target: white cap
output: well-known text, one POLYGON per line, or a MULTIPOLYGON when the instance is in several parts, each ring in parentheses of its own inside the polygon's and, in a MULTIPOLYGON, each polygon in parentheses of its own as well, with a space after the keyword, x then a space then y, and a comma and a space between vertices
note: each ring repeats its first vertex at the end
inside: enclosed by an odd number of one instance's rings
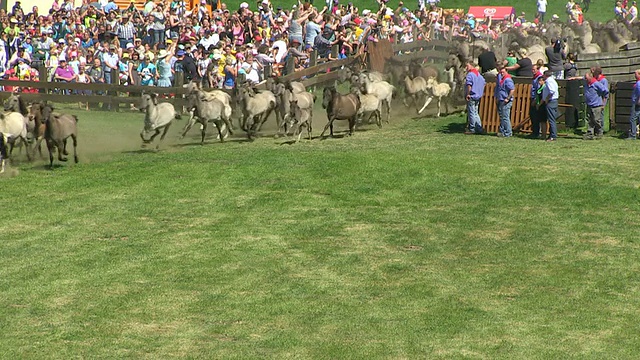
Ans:
POLYGON ((365 16, 369 15, 371 12, 371 10, 366 9, 362 11, 362 15, 365 16))
POLYGON ((241 10, 242 9, 245 9, 249 7, 248 3, 244 2, 243 1, 240 5, 241 10))
POLYGON ((126 49, 136 48, 135 47, 132 43, 131 43, 127 43, 126 45, 126 49))

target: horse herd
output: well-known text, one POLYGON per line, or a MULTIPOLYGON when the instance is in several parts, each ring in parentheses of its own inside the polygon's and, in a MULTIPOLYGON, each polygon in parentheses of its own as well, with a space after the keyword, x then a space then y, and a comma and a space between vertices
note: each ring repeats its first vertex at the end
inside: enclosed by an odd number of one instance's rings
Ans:
MULTIPOLYGON (((239 125, 250 141, 256 137, 271 114, 275 113, 278 134, 293 135, 295 143, 301 140, 302 132, 306 128, 308 140, 312 139, 313 108, 317 97, 308 91, 302 83, 269 79, 266 83, 266 89, 260 90, 246 83, 237 85, 234 97, 222 90, 206 91, 193 81, 186 86, 186 108, 190 118, 181 133, 183 139, 196 122, 200 124, 201 142, 203 144, 209 124, 214 124, 218 133, 218 138, 222 143, 235 129, 232 119, 234 108, 238 109, 239 125)), ((67 139, 72 138, 74 150, 74 161, 78 163, 77 148, 77 119, 75 115, 56 112, 53 106, 45 101, 35 102, 28 106, 19 94, 12 94, 5 104, 4 111, 0 116, 0 172, 4 172, 6 160, 10 158, 15 146, 20 143, 25 145, 27 158, 31 160, 37 150, 42 157, 41 142, 45 141, 49 154, 49 167, 53 166, 54 153, 57 149, 59 161, 67 161, 67 139)), ((319 138, 322 138, 328 129, 333 138, 334 120, 348 120, 350 136, 354 133, 357 121, 369 121, 374 118, 378 127, 382 127, 382 114, 386 115, 386 122, 389 122, 392 98, 397 95, 397 87, 391 84, 388 74, 348 69, 342 72, 340 81, 351 83, 350 92, 345 94, 339 92, 334 85, 325 87, 322 96, 322 106, 326 111, 328 120, 319 138)), ((159 134, 161 138, 156 145, 157 150, 167 134, 174 119, 180 118, 173 104, 161 100, 155 93, 142 93, 139 110, 145 112, 144 127, 140 134, 144 146, 152 143, 159 134)), ((405 106, 410 98, 416 103, 424 95, 425 101, 418 113, 422 112, 433 99, 437 99, 439 117, 441 100, 450 95, 451 87, 446 83, 437 83, 438 70, 428 67, 421 67, 419 71, 404 74, 403 88, 406 95, 405 106)))

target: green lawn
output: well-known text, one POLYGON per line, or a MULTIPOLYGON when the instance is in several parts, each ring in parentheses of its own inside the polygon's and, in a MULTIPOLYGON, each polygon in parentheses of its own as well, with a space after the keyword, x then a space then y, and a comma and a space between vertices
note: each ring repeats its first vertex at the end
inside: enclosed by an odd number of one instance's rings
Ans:
MULTIPOLYGON (((3 204, 0 214, 0 352, 3 358, 307 358, 338 359, 417 358, 592 359, 637 357, 640 309, 639 199, 640 171, 637 156, 640 145, 613 138, 588 142, 570 136, 550 145, 542 141, 461 135, 464 120, 458 117, 412 120, 396 114, 382 131, 368 127, 351 138, 304 141, 293 146, 271 138, 220 144, 169 146, 157 153, 138 151, 142 114, 79 113, 81 162, 46 171, 41 164, 21 164, 0 178, 3 204)), ((197 135, 179 142, 174 138, 184 121, 177 123, 168 140, 175 144, 193 143, 197 135)), ((313 134, 319 134, 324 123, 318 115, 313 134)))
MULTIPOLYGON (((518 16, 523 10, 526 14, 528 20, 533 20, 537 12, 537 0, 530 0, 515 3, 507 0, 494 0, 482 2, 477 2, 466 0, 442 0, 439 5, 444 8, 461 8, 467 10, 471 6, 515 6, 518 16)), ((597 0, 591 2, 590 8, 584 15, 585 19, 605 22, 614 18, 614 11, 615 1, 601 1, 597 0)), ((565 6, 567 1, 562 0, 558 1, 548 1, 547 11, 545 20, 550 21, 553 14, 557 14, 563 22, 566 20, 566 15, 565 6)), ((368 9, 374 11, 378 9, 378 5, 375 1, 367 0, 341 0, 339 3, 344 4, 351 2, 361 10, 368 9)), ((284 8, 290 8, 295 1, 289 1, 271 0, 274 8, 281 6, 284 8)), ((230 9, 237 9, 243 0, 228 0, 223 2, 227 4, 230 9)), ((403 1, 406 6, 411 9, 416 9, 418 5, 417 1, 403 1)), ((316 0, 311 3, 322 10, 325 1, 316 0)), ((397 8, 399 0, 392 0, 387 3, 387 7, 397 8)), ((255 9, 254 4, 251 9, 255 9)))

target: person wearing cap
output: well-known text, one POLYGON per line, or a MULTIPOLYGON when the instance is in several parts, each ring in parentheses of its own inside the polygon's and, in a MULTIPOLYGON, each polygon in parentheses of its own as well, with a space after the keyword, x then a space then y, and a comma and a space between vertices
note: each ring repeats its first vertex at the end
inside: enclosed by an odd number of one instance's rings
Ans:
POLYGON ((60 59, 59 64, 57 68, 54 73, 54 80, 58 82, 70 83, 75 81, 77 74, 75 74, 73 70, 67 63, 65 59, 60 59))
POLYGON ((558 102, 559 94, 558 85, 553 76, 553 71, 549 70, 544 72, 543 76, 545 80, 545 84, 543 90, 541 105, 546 105, 546 113, 550 132, 547 141, 550 142, 557 140, 557 129, 556 120, 558 116, 558 102))
POLYGON ((179 50, 176 52, 177 62, 175 63, 179 63, 184 75, 184 81, 185 83, 189 82, 193 80, 199 80, 197 71, 197 67, 194 60, 191 56, 185 56, 186 52, 183 50, 179 50))
POLYGON ((514 82, 504 66, 499 66, 494 95, 500 120, 500 125, 497 133, 498 137, 512 137, 511 114, 511 108, 513 104, 515 88, 514 82))
POLYGON ((102 59, 104 67, 104 75, 106 84, 112 84, 112 72, 117 72, 118 70, 119 57, 116 51, 116 45, 111 43, 108 47, 108 51, 102 55, 102 59))
POLYGON ((139 73, 140 82, 142 86, 153 86, 157 71, 155 65, 151 62, 150 62, 149 58, 145 57, 142 62, 137 69, 138 75, 139 73))
POLYGON ((307 59, 308 55, 304 52, 299 50, 301 43, 299 39, 295 38, 293 40, 292 38, 290 45, 291 45, 288 50, 288 55, 293 56, 296 60, 296 61, 300 63, 307 59))
POLYGON ((117 36, 120 43, 120 48, 125 48, 128 43, 133 43, 135 37, 136 31, 134 24, 129 20, 129 15, 123 15, 120 22, 116 23, 115 27, 117 36))

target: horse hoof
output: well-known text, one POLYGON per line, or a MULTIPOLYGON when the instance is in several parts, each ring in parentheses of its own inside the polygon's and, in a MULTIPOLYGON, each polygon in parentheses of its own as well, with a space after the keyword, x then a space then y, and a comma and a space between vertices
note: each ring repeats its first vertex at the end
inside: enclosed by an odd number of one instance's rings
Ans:
POLYGON ((57 160, 64 162, 65 162, 69 159, 65 158, 60 158, 57 160))

